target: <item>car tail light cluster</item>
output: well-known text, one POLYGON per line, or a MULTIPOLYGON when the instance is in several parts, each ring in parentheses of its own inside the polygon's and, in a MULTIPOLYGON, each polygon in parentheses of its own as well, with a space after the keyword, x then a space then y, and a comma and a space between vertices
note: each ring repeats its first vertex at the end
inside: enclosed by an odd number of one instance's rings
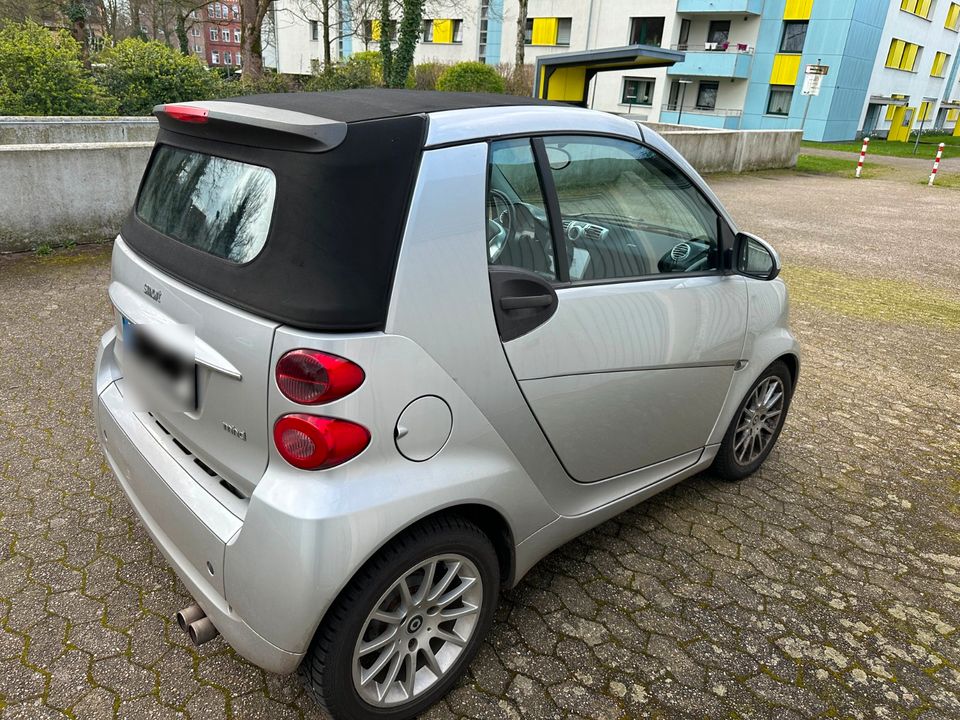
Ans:
POLYGON ((161 111, 170 117, 181 122, 200 124, 208 123, 208 110, 204 108, 182 104, 169 104, 163 106, 161 111))
MULTIPOLYGON (((356 456, 366 448, 370 440, 370 432, 362 425, 346 420, 304 413, 290 413, 279 418, 274 427, 274 441, 280 455, 294 467, 311 470, 327 469, 343 463, 356 456)), ((315 406, 334 401, 351 393, 361 385, 366 375, 358 365, 344 358, 314 350, 298 349, 286 352, 276 366, 276 382, 282 394, 297 404, 315 406)))

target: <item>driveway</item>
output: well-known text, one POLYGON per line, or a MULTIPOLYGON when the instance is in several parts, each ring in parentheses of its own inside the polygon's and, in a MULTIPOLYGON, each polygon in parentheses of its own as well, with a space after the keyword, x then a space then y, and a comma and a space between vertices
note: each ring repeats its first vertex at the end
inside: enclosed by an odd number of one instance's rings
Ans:
MULTIPOLYGON (((960 249, 956 240, 958 192, 905 183, 813 177, 781 172, 717 180, 714 186, 742 226, 769 238, 781 249, 794 299, 793 325, 805 352, 797 394, 781 442, 762 471, 738 484, 723 483, 706 473, 686 481, 552 553, 503 601, 491 637, 461 685, 428 718, 826 717, 939 719, 960 716, 960 249)), ((0 257, 0 709, 8 718, 314 718, 320 715, 295 678, 269 675, 238 658, 220 639, 195 650, 177 628, 172 615, 191 600, 139 525, 95 445, 89 383, 97 336, 113 321, 106 295, 110 248, 98 247, 38 257, 0 257)))

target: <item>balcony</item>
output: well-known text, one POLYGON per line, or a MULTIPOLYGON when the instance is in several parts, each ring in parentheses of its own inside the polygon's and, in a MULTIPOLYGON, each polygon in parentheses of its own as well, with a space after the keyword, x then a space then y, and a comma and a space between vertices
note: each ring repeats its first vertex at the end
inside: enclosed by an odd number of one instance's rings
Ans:
POLYGON ((731 13, 753 15, 761 15, 763 4, 762 0, 678 0, 677 7, 677 13, 686 14, 706 14, 731 13))
POLYGON ((667 72, 672 76, 716 78, 748 79, 753 53, 752 47, 742 44, 708 44, 704 46, 683 45, 671 47, 685 52, 685 59, 669 68, 667 72))
POLYGON ((681 113, 676 103, 672 104, 662 104, 659 120, 660 123, 675 124, 682 120, 683 125, 723 129, 735 129, 739 127, 742 110, 738 109, 710 108, 691 106, 684 106, 681 113))

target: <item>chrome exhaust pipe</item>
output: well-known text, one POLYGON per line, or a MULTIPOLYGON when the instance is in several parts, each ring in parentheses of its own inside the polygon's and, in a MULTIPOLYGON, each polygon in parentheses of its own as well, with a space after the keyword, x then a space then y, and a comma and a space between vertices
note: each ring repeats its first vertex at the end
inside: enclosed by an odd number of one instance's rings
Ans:
POLYGON ((194 645, 198 646, 207 642, 215 638, 220 633, 208 616, 204 616, 189 625, 187 631, 190 638, 194 645))
POLYGON ((178 625, 183 632, 187 633, 190 624, 204 617, 206 612, 197 604, 195 603, 175 613, 178 625))

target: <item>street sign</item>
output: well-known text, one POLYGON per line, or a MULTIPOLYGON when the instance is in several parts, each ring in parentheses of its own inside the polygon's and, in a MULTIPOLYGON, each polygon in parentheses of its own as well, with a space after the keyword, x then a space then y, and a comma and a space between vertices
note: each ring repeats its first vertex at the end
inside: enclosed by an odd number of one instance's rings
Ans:
POLYGON ((823 75, 818 74, 805 74, 802 89, 802 95, 809 96, 818 96, 820 91, 820 87, 823 75))
POLYGON ((817 64, 815 65, 805 65, 804 82, 802 88, 802 95, 809 96, 817 96, 819 95, 822 78, 828 74, 829 66, 817 64))

